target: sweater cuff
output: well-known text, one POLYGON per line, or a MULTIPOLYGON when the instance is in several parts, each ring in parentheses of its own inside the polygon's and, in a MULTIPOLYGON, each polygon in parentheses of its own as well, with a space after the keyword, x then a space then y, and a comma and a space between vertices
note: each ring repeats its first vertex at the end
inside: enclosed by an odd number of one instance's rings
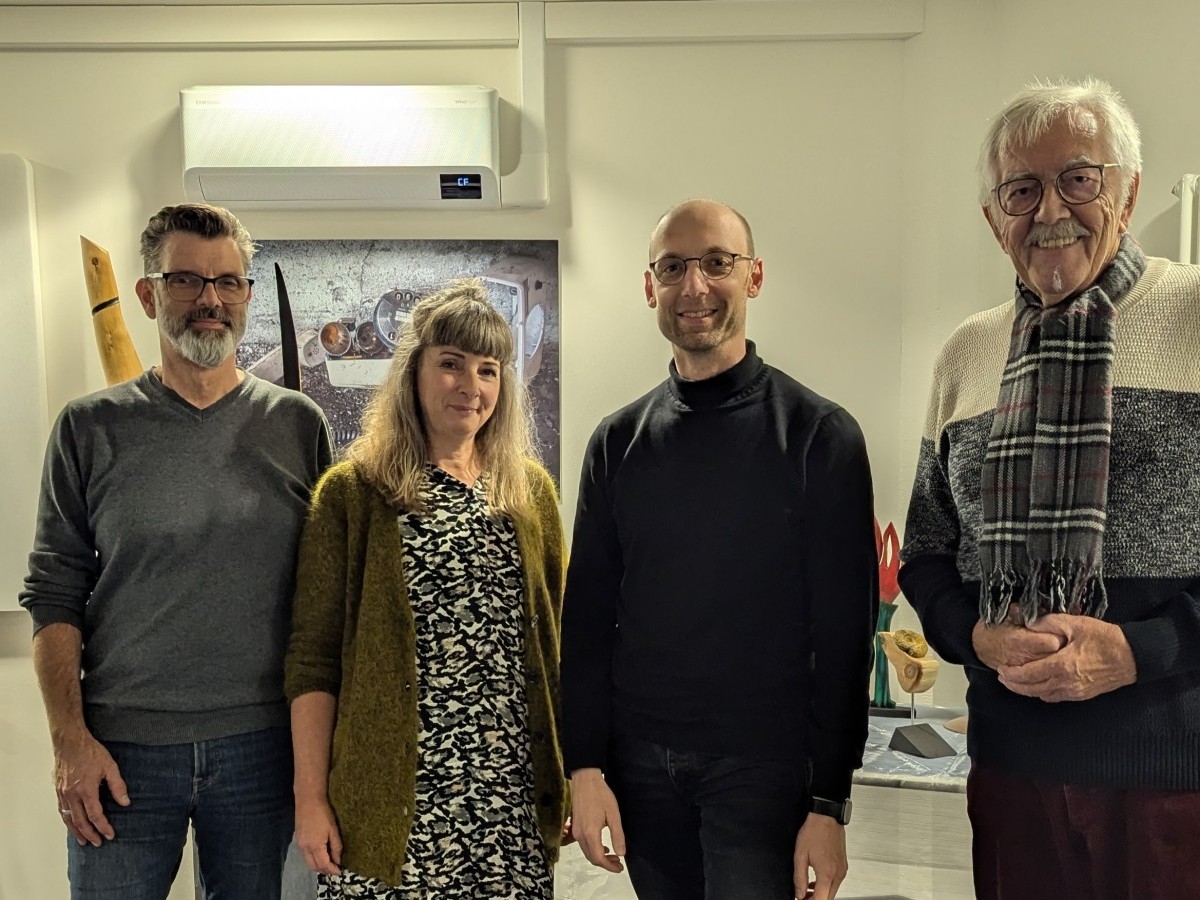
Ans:
MULTIPOLYGON (((856 756, 850 753, 836 751, 823 753, 815 750, 810 753, 809 762, 811 772, 810 795, 834 801, 839 801, 850 797, 853 771, 861 766, 861 753, 857 754, 857 762, 847 762, 856 756)), ((814 748, 823 746, 821 736, 814 734, 809 738, 814 748)))
POLYGON ((28 604, 27 608, 30 612, 33 624, 33 635, 49 624, 65 623, 73 626, 83 632, 83 617, 78 611, 70 607, 53 603, 28 604))
POLYGON ((809 792, 811 796, 815 796, 834 801, 840 801, 851 797, 852 770, 841 767, 835 767, 819 766, 814 759, 813 776, 809 792))
POLYGON ((1156 618, 1143 621, 1130 622, 1119 625, 1131 649, 1137 671, 1136 682, 1145 682, 1165 677, 1174 673, 1181 655, 1182 648, 1173 620, 1166 618, 1156 618))

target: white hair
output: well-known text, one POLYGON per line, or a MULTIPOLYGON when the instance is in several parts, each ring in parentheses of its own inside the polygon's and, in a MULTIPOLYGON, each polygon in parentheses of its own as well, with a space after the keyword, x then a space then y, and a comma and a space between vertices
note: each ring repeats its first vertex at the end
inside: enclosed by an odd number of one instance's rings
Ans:
POLYGON ((1142 163, 1140 131, 1121 95, 1107 82, 1089 77, 1082 81, 1033 82, 1011 99, 990 123, 980 152, 979 163, 979 198, 982 205, 990 207, 995 203, 994 191, 999 181, 1000 157, 1010 149, 1028 147, 1044 135, 1053 125, 1065 118, 1074 133, 1099 134, 1112 158, 1104 161, 1119 163, 1121 206, 1126 202, 1133 179, 1141 170, 1142 163))

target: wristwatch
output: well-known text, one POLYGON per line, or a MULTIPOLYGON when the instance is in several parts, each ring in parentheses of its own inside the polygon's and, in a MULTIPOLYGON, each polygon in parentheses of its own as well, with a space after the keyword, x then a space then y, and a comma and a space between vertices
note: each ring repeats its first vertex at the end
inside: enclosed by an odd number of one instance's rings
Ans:
POLYGON ((844 826, 850 823, 852 808, 852 801, 848 798, 843 801, 835 801, 813 796, 810 802, 810 811, 833 818, 844 826))

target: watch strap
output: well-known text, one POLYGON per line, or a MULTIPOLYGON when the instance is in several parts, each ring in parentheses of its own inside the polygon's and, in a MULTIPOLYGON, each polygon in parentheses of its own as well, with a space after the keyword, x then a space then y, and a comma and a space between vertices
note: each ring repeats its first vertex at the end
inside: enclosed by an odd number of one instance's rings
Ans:
POLYGON ((852 803, 848 798, 842 801, 835 801, 813 796, 810 801, 810 811, 819 814, 829 816, 843 825, 849 824, 852 807, 852 803))

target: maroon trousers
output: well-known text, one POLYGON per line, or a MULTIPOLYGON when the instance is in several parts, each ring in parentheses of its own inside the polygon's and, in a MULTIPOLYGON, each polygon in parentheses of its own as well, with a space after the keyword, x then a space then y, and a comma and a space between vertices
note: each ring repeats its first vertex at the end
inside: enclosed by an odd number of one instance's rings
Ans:
POLYGON ((977 764, 972 767, 967 784, 968 813, 973 829, 974 882, 977 900, 1197 900, 1200 896, 1200 792, 1129 790, 1069 785, 1015 777, 977 764))

